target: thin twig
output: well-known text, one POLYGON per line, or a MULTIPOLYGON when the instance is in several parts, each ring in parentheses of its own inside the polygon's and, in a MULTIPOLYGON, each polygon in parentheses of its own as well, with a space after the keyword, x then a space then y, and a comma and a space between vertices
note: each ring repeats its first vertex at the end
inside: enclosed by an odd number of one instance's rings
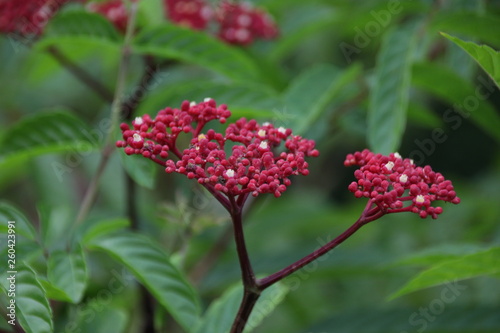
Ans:
POLYGON ((153 57, 149 55, 144 56, 145 68, 143 75, 140 80, 139 84, 129 97, 128 100, 123 103, 121 113, 123 120, 129 121, 132 119, 134 111, 135 111, 138 105, 150 87, 154 79, 160 68, 160 66, 156 64, 153 57))
POLYGON ((52 45, 47 48, 47 52, 66 69, 93 91, 97 94, 105 101, 109 103, 112 103, 114 99, 112 92, 99 81, 93 77, 86 71, 77 65, 73 62, 56 47, 52 45))
POLYGON ((232 333, 241 333, 244 329, 252 311, 262 291, 258 287, 246 246, 244 235, 242 219, 242 207, 238 205, 231 195, 230 200, 232 209, 231 214, 234 232, 234 236, 240 265, 244 290, 244 294, 237 314, 230 331, 232 333))
POLYGON ((76 219, 75 225, 80 224, 86 217, 92 206, 97 194, 98 185, 110 157, 114 150, 113 139, 119 123, 122 104, 122 98, 125 88, 125 83, 129 65, 129 61, 131 50, 131 43, 135 27, 137 8, 137 3, 131 1, 130 8, 129 21, 122 51, 116 87, 112 105, 111 118, 111 125, 107 135, 98 168, 84 196, 83 201, 76 219))
POLYGON ((341 234, 317 250, 277 272, 257 281, 258 288, 261 290, 265 289, 288 276, 327 253, 342 243, 350 237, 364 225, 381 217, 385 213, 377 206, 372 210, 372 201, 369 200, 363 212, 358 220, 341 234))
MULTIPOLYGON (((195 285, 200 283, 203 278, 212 268, 218 261, 219 257, 224 254, 224 253, 231 243, 233 232, 233 228, 231 225, 227 225, 210 250, 199 260, 197 260, 197 264, 191 269, 190 275, 190 281, 195 285)), ((246 204, 246 208, 243 213, 243 221, 245 221, 247 216, 257 207, 257 203, 264 197, 261 196, 254 198, 246 204)))

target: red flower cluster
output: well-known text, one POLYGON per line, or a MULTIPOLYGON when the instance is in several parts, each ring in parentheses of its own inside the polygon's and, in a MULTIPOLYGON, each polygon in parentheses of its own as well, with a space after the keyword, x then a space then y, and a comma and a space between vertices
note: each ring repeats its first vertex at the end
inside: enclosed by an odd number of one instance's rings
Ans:
MULTIPOLYGON (((232 44, 247 45, 253 42, 256 38, 269 39, 275 38, 278 34, 278 30, 271 16, 261 9, 253 8, 251 4, 247 2, 242 2, 234 3, 227 1, 222 1, 215 12, 205 0, 164 0, 165 15, 173 22, 197 30, 202 30, 206 29, 211 21, 216 21, 220 27, 217 33, 220 39, 232 44)), ((93 2, 88 5, 88 9, 93 12, 100 13, 115 25, 120 32, 125 32, 128 19, 128 14, 126 8, 121 0, 110 0, 102 2, 93 2)))
POLYGON ((431 203, 438 200, 459 204, 460 200, 457 196, 451 181, 447 180, 439 173, 433 171, 430 166, 420 167, 415 165, 411 159, 403 159, 397 152, 387 156, 376 154, 368 150, 347 155, 344 166, 359 165, 360 169, 356 170, 354 174, 358 181, 350 184, 348 188, 357 197, 367 197, 385 213, 391 213, 408 211, 419 214, 423 219, 430 215, 434 220, 443 211, 441 207, 432 207, 431 203), (411 203, 404 208, 404 202, 411 203))
POLYGON ((118 147, 124 147, 127 154, 140 154, 165 167, 167 173, 177 172, 185 175, 191 179, 196 179, 204 186, 232 197, 251 194, 255 196, 261 193, 272 193, 278 198, 291 183, 290 176, 301 174, 306 176, 309 172, 306 157, 319 155, 314 142, 292 134, 292 130, 281 127, 277 128, 268 123, 260 125, 254 120, 248 121, 242 118, 228 126, 224 134, 218 133, 211 129, 204 134, 200 133, 207 122, 217 119, 223 124, 231 113, 224 104, 217 106, 213 99, 207 99, 199 104, 184 101, 180 109, 165 108, 153 120, 147 115, 136 118, 132 129, 126 124, 121 125, 124 140, 116 142, 118 147), (177 136, 182 133, 192 133, 191 145, 181 153, 176 146, 177 136), (171 152, 178 158, 177 162, 167 158, 171 152), (284 141, 283 152, 276 152, 284 141))
POLYGON ((206 28, 209 21, 213 16, 213 12, 209 5, 202 0, 165 0, 165 5, 166 15, 172 22, 189 27, 196 30, 202 30, 206 28))
POLYGON ((265 11, 252 7, 251 3, 245 2, 237 3, 223 2, 217 12, 217 19, 220 24, 219 38, 227 42, 233 44, 247 45, 253 42, 254 38, 270 39, 275 38, 278 34, 278 30, 272 18, 265 11))
POLYGON ((93 2, 88 4, 87 7, 89 11, 94 12, 100 14, 108 19, 117 29, 123 33, 125 33, 128 21, 128 13, 124 3, 122 0, 112 0, 105 2, 93 2))
POLYGON ((35 1, 31 0, 0 0, 0 32, 7 33, 15 33, 24 36, 33 36, 40 35, 49 19, 66 3, 71 0, 39 0, 35 1))
POLYGON ((165 0, 165 5, 167 12, 167 16, 173 22, 199 30, 205 29, 210 21, 214 18, 219 24, 219 30, 217 34, 221 39, 231 44, 248 45, 257 38, 269 39, 277 37, 278 30, 273 20, 264 10, 255 8, 248 2, 236 2, 222 1, 214 13, 209 6, 204 0, 165 0))

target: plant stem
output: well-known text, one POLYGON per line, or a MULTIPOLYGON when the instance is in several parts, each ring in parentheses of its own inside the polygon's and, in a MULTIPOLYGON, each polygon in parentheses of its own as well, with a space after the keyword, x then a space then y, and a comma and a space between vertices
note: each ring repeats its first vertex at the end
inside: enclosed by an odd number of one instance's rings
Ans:
POLYGON ((111 118, 111 125, 107 134, 98 167, 84 196, 83 201, 77 216, 75 225, 80 224, 87 216, 92 206, 97 194, 98 185, 110 157, 114 150, 113 138, 115 137, 115 131, 117 130, 120 119, 120 113, 122 105, 122 98, 125 88, 125 83, 129 65, 129 60, 131 51, 130 47, 135 27, 137 8, 137 3, 131 1, 130 6, 129 20, 121 56, 116 87, 112 105, 111 118))
POLYGON ((245 242, 242 220, 242 211, 241 206, 237 205, 233 197, 231 195, 230 199, 232 210, 230 211, 233 224, 235 241, 240 265, 244 290, 244 294, 237 314, 232 326, 230 333, 242 333, 250 315, 261 293, 258 287, 252 267, 245 242))
POLYGON ((288 266, 275 273, 257 281, 259 290, 263 290, 295 272, 330 251, 350 237, 364 225, 372 221, 381 217, 384 213, 377 207, 371 210, 372 203, 370 199, 362 214, 358 220, 341 234, 317 250, 288 266))
MULTIPOLYGON (((222 255, 229 245, 232 239, 233 229, 232 231, 232 226, 228 225, 222 233, 219 238, 214 244, 212 248, 204 255, 192 269, 190 273, 190 279, 195 285, 199 283, 206 274, 215 264, 220 256, 222 255)), ((250 214, 255 207, 258 202, 264 197, 260 196, 246 202, 245 210, 243 211, 242 220, 245 220, 245 217, 250 214)), ((240 201, 240 196, 237 200, 240 201)))
POLYGON ((77 78, 98 95, 105 101, 109 103, 112 103, 114 99, 112 92, 100 82, 93 77, 87 72, 73 62, 60 51, 57 47, 53 46, 48 46, 47 51, 58 63, 64 67, 77 78))
POLYGON ((235 241, 242 274, 242 277, 244 285, 250 287, 255 287, 255 278, 246 246, 245 241, 242 222, 242 214, 241 209, 237 208, 236 207, 235 211, 231 212, 231 216, 233 224, 235 241))
POLYGON ((160 67, 154 62, 154 58, 149 55, 144 56, 145 68, 144 72, 138 86, 135 89, 128 99, 125 103, 123 103, 121 112, 123 119, 128 121, 132 119, 135 110, 147 91, 150 87, 155 77, 158 72, 160 67))
POLYGON ((255 292, 245 289, 244 288, 244 293, 242 301, 241 301, 239 310, 231 328, 230 333, 240 333, 244 330, 252 311, 260 296, 260 292, 255 292))

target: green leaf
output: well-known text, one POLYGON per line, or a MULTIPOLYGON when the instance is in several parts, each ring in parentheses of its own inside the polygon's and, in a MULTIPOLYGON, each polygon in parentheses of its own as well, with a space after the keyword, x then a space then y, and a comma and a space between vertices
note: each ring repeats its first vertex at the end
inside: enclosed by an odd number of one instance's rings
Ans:
POLYGON ((70 242, 69 237, 73 234, 67 231, 72 229, 74 221, 74 213, 68 206, 51 206, 40 204, 38 208, 40 219, 40 233, 43 247, 48 251, 65 249, 70 242))
POLYGON ((43 48, 52 45, 69 42, 74 43, 91 42, 95 42, 107 44, 119 44, 122 38, 111 22, 101 15, 95 13, 91 13, 83 10, 71 10, 73 11, 61 12, 49 21, 44 31, 43 38, 35 44, 39 48, 43 48))
POLYGON ((92 320, 88 320, 88 316, 82 314, 77 325, 78 329, 78 332, 85 333, 119 333, 126 332, 127 327, 130 319, 128 313, 123 310, 114 308, 108 307, 94 311, 95 316, 92 320))
POLYGON ((73 303, 78 303, 81 299, 87 283, 87 269, 83 251, 79 246, 76 249, 70 252, 62 251, 55 251, 49 255, 47 266, 47 273, 48 279, 54 286, 63 291, 68 295, 73 303))
POLYGON ((343 87, 355 79, 361 70, 360 66, 356 64, 343 71, 331 65, 323 64, 314 67, 304 72, 295 79, 284 93, 285 111, 289 116, 293 118, 292 124, 286 124, 293 129, 295 133, 301 135, 315 123, 319 120, 321 116, 326 110, 327 105, 336 97, 343 87))
POLYGON ((500 331, 500 318, 497 305, 476 304, 472 306, 461 306, 450 302, 458 300, 451 291, 446 293, 447 299, 450 303, 444 301, 439 298, 435 298, 428 303, 421 303, 417 306, 409 307, 399 306, 391 308, 380 306, 368 308, 359 308, 351 310, 344 310, 331 315, 324 321, 301 331, 302 332, 311 332, 374 333, 412 333, 416 332, 435 333, 496 333, 500 331), (434 312, 432 306, 436 309, 441 300, 445 306, 444 311, 434 312))
POLYGON ((29 221, 24 214, 23 214, 16 208, 8 203, 4 201, 0 201, 0 233, 7 233, 9 228, 8 227, 8 221, 15 221, 15 230, 14 228, 16 234, 21 235, 31 240, 35 240, 36 236, 36 232, 33 226, 29 221))
POLYGON ((437 35, 437 31, 445 31, 469 37, 469 38, 478 39, 483 42, 492 44, 500 47, 500 35, 496 33, 492 33, 492 27, 500 26, 500 19, 497 14, 490 13, 478 14, 477 12, 467 11, 452 13, 448 11, 444 11, 434 17, 431 27, 437 35))
MULTIPOLYGON (((500 117, 492 105, 486 99, 492 95, 495 90, 495 85, 487 86, 479 85, 475 87, 458 75, 445 67, 441 65, 430 63, 418 63, 413 66, 412 73, 412 82, 416 87, 420 88, 453 105, 457 115, 463 118, 470 118, 480 128, 498 141, 500 141, 500 117)), ((454 121, 449 113, 454 110, 449 110, 443 116, 445 123, 454 121)), ((461 123, 452 126, 460 126, 461 123)))
MULTIPOLYGON (((29 158, 48 153, 88 151, 95 148, 98 144, 93 136, 91 135, 92 131, 86 124, 71 114, 67 111, 61 111, 41 112, 32 116, 26 117, 15 124, 5 132, 0 144, 0 167, 20 160, 29 158)), ((53 163, 52 167, 62 182, 62 174, 75 167, 74 163, 53 163)))
POLYGON ((82 223, 82 228, 86 228, 82 232, 83 236, 82 237, 81 244, 88 244, 94 239, 100 236, 103 236, 127 227, 130 225, 130 220, 123 218, 116 218, 118 219, 102 220, 97 220, 91 221, 87 220, 83 225, 82 223))
POLYGON ((146 29, 135 38, 134 45, 134 50, 141 54, 146 54, 169 59, 173 59, 183 61, 204 67, 233 79, 246 82, 260 79, 260 73, 259 69, 255 63, 239 49, 228 45, 205 33, 182 27, 171 25, 162 25, 150 29, 146 29))
MULTIPOLYGON (((25 331, 32 333, 53 333, 52 313, 45 292, 40 283, 37 279, 36 274, 30 267, 23 265, 18 265, 15 277, 15 296, 9 299, 15 299, 16 315, 19 322, 25 331)), ((7 293, 11 292, 9 280, 6 279, 14 274, 6 272, 0 275, 1 280, 0 282, 7 293)))
POLYGON ((416 101, 412 101, 408 106, 408 121, 414 124, 417 124, 424 127, 431 128, 442 127, 443 122, 437 114, 427 107, 421 104, 416 101))
POLYGON ((412 57, 416 43, 416 31, 415 24, 407 24, 389 32, 384 36, 378 56, 373 86, 370 96, 370 101, 368 113, 368 129, 367 138, 370 148, 377 153, 387 154, 395 151, 399 148, 405 128, 410 89, 412 57))
MULTIPOLYGON (((239 285, 230 288, 218 299, 212 302, 203 317, 198 323, 193 331, 195 333, 228 333, 236 315, 243 293, 243 288, 239 285)), ((244 332, 249 333, 259 325, 263 319, 271 313, 275 309, 278 304, 282 302, 289 290, 284 284, 279 283, 270 287, 263 292, 252 313, 248 321, 244 332)))
POLYGON ((189 331, 192 324, 198 319, 199 309, 199 303, 196 293, 186 280, 179 270, 169 261, 168 256, 164 251, 149 238, 136 233, 121 233, 95 239, 88 247, 104 251, 123 264, 133 273, 137 280, 141 282, 167 311, 171 314, 182 327, 189 331))
POLYGON ((53 300, 72 303, 73 301, 69 295, 64 291, 55 286, 47 280, 40 278, 39 277, 39 281, 44 290, 45 290, 46 296, 48 299, 53 300))
POLYGON ((294 48, 303 44, 310 38, 316 34, 323 32, 328 29, 332 29, 339 17, 338 13, 334 12, 330 6, 322 6, 317 4, 307 5, 303 2, 302 6, 291 7, 287 8, 288 12, 285 22, 280 22, 281 36, 274 42, 274 46, 269 54, 269 58, 274 62, 279 62, 288 55, 294 48))
POLYGON ((145 158, 141 155, 126 155, 123 151, 119 154, 122 165, 129 176, 139 185, 149 189, 153 189, 155 184, 155 176, 158 170, 162 167, 153 162, 149 159, 145 158))
POLYGON ((461 244, 444 244, 434 247, 428 248, 417 253, 413 253, 397 260, 396 265, 431 265, 437 262, 461 258, 465 255, 472 254, 484 249, 484 248, 474 244, 467 244, 463 243, 461 244))
POLYGON ((492 79, 497 85, 500 89, 500 52, 494 50, 486 45, 478 45, 472 42, 466 42, 455 37, 449 35, 445 33, 441 33, 442 35, 450 40, 459 46, 469 54, 483 69, 492 79))
POLYGON ((446 283, 455 283, 456 281, 485 275, 494 275, 500 273, 500 247, 496 247, 483 251, 467 255, 459 259, 443 260, 435 264, 430 268, 422 272, 400 289, 389 297, 391 299, 422 289, 446 283))

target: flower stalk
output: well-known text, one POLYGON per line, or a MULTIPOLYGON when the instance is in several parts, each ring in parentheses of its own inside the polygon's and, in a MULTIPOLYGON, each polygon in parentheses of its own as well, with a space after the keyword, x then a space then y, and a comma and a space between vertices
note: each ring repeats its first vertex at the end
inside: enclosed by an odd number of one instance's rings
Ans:
POLYGON ((290 177, 297 175, 309 175, 308 164, 304 159, 318 156, 319 152, 315 148, 315 142, 292 134, 292 130, 266 123, 260 125, 254 120, 241 119, 228 125, 224 133, 217 133, 213 129, 203 132, 205 125, 214 119, 224 124, 231 115, 225 104, 217 105, 213 99, 207 98, 201 103, 184 101, 180 109, 164 108, 154 119, 147 115, 135 118, 131 125, 121 124, 123 140, 117 141, 116 146, 123 149, 127 155, 141 155, 164 167, 166 173, 179 173, 195 180, 217 199, 230 214, 243 285, 243 296, 230 333, 242 333, 262 292, 335 248, 357 232, 361 227, 390 213, 410 212, 418 214, 422 218, 430 217, 437 218, 444 209, 430 205, 438 199, 456 204, 460 202, 450 181, 427 166, 423 167, 415 166, 410 159, 404 159, 396 153, 385 156, 366 150, 347 155, 344 165, 361 167, 353 173, 358 180, 350 184, 348 189, 358 198, 367 197, 367 203, 358 220, 333 240, 302 258, 267 277, 256 279, 245 242, 242 217, 243 208, 249 195, 256 197, 268 192, 279 198, 292 183, 290 177), (190 145, 181 151, 177 146, 178 137, 182 134, 191 135, 190 145))

